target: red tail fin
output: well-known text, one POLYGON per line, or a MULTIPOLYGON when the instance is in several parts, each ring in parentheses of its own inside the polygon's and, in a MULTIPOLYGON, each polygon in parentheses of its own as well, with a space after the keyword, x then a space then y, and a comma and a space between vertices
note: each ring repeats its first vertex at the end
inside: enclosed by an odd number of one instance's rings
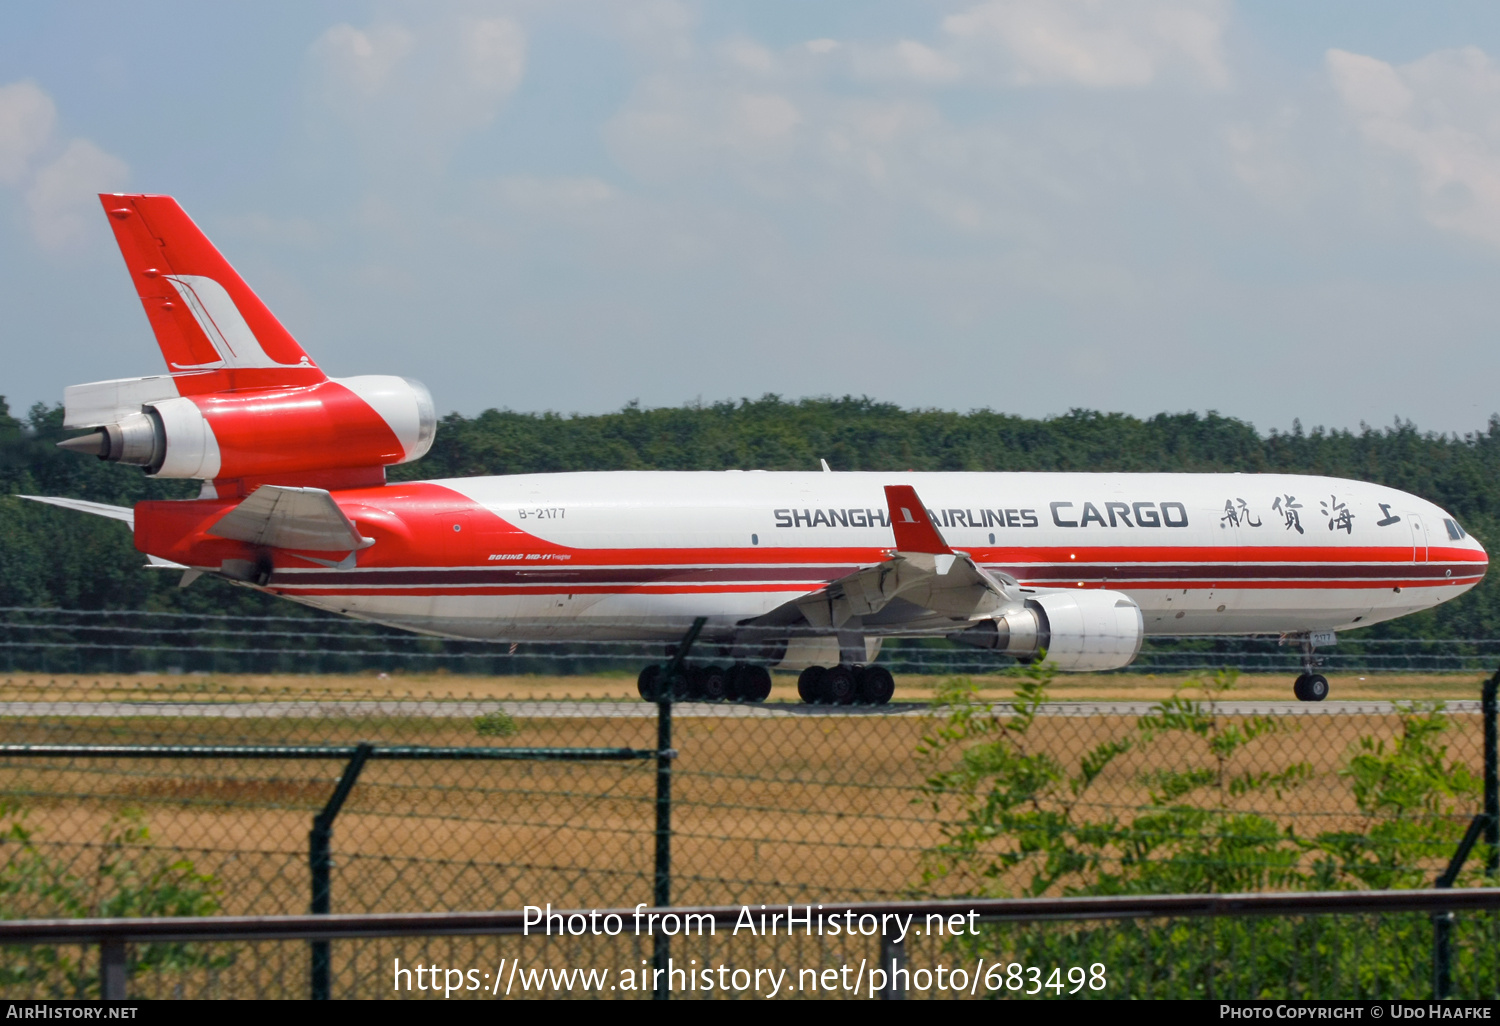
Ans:
POLYGON ((106 194, 100 196, 143 306, 180 394, 191 395, 224 390, 317 384, 326 377, 172 197, 162 196, 106 194))

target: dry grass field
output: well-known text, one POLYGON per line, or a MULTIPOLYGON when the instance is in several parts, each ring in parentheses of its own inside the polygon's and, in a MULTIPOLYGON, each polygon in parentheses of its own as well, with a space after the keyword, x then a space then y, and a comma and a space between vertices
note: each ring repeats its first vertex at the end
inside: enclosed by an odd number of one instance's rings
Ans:
MULTIPOLYGON (((945 884, 922 884, 922 855, 941 840, 945 815, 921 799, 920 785, 932 768, 915 754, 935 721, 922 716, 788 714, 761 717, 681 716, 674 723, 673 897, 676 904, 813 902, 945 893, 945 884)), ((334 911, 504 908, 550 903, 555 907, 624 907, 651 900, 655 763, 372 761, 334 827, 334 911)), ((342 767, 337 760, 6 759, 0 761, 0 798, 19 808, 41 851, 86 884, 115 853, 100 844, 122 809, 139 809, 150 832, 142 862, 184 858, 212 877, 223 913, 303 912, 308 904, 307 832, 342 767)), ((328 701, 324 714, 248 718, 163 716, 144 705, 139 716, 90 718, 38 709, 0 721, 6 742, 233 744, 376 742, 431 745, 655 747, 655 720, 594 715, 581 703, 564 716, 519 718, 513 737, 481 737, 469 713, 459 716, 342 714, 336 706, 353 699, 634 699, 634 681, 617 677, 487 679, 436 675, 390 677, 242 677, 14 678, 0 682, 0 702, 164 701, 223 704, 279 698, 328 701)), ((1391 742, 1402 728, 1397 715, 1368 712, 1288 717, 1234 756, 1233 772, 1273 770, 1306 760, 1311 777, 1281 794, 1255 793, 1226 799, 1234 808, 1258 811, 1305 834, 1364 827, 1343 770, 1363 737, 1391 742)), ((1148 801, 1148 774, 1157 767, 1204 768, 1212 762, 1199 738, 1171 733, 1112 762, 1079 801, 1084 817, 1130 816, 1148 801)), ((1071 767, 1088 748, 1134 730, 1131 716, 1042 717, 1027 742, 1071 767)), ((1363 700, 1477 698, 1479 678, 1471 676, 1334 680, 1334 697, 1363 700)), ((1136 675, 1062 678, 1053 691, 1057 700, 1153 700, 1168 696, 1175 682, 1136 675)), ((290 945, 270 945, 250 976, 211 974, 213 986, 247 994, 305 979, 305 958, 290 945)), ((511 941, 433 941, 399 947, 403 957, 499 958, 519 952, 511 941)), ((354 988, 388 963, 388 943, 341 944, 337 964, 341 987, 354 988)), ((1443 739, 1450 757, 1478 771, 1481 726, 1477 714, 1453 714, 1443 739)), ((1286 680, 1244 679, 1232 698, 1286 698, 1286 680)), ((599 944, 611 963, 631 964, 638 941, 599 944)), ((929 699, 937 682, 907 680, 897 700, 929 699)), ((984 681, 994 698, 1005 697, 1012 680, 984 681)), ((773 702, 787 700, 792 678, 779 678, 773 702)), ((533 945, 526 958, 550 957, 533 945)))
MULTIPOLYGON (((149 697, 166 693, 186 697, 243 694, 247 697, 310 696, 377 698, 433 698, 456 697, 536 699, 637 699, 635 676, 621 673, 584 676, 471 676, 441 672, 356 675, 271 674, 263 675, 150 674, 81 676, 15 675, 0 679, 0 701, 67 696, 76 701, 78 692, 103 691, 119 697, 149 697)), ((1482 675, 1471 673, 1443 674, 1329 674, 1331 700, 1417 700, 1477 698, 1482 675)), ((1184 678, 1180 675, 1114 673, 1059 675, 1052 689, 1054 699, 1066 701, 1155 701, 1167 697, 1184 678)), ((1234 697, 1249 700, 1292 700, 1290 674, 1247 674, 1240 677, 1234 697)), ((898 674, 894 702, 927 702, 944 678, 898 674)), ((795 673, 775 673, 770 702, 797 702, 795 673)), ((997 674, 972 678, 984 693, 1002 696, 1014 689, 1015 678, 997 674)))

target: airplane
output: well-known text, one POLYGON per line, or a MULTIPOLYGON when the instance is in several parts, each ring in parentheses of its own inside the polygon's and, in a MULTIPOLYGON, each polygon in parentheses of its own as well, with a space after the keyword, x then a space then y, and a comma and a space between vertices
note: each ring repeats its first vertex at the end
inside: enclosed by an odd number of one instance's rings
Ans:
POLYGON ((1489 565, 1485 549, 1439 506, 1391 487, 1342 479, 1289 474, 915 473, 718 471, 549 473, 387 483, 386 467, 420 459, 432 446, 438 420, 430 393, 417 381, 393 376, 327 377, 171 196, 105 194, 99 197, 168 368, 165 374, 76 385, 65 389, 65 427, 86 431, 57 443, 66 449, 142 469, 150 477, 201 480, 198 499, 141 502, 131 509, 56 497, 27 497, 128 522, 150 562, 184 569, 183 585, 205 573, 345 616, 435 636, 514 642, 624 640, 672 644, 702 617, 698 645, 710 654, 669 687, 654 664, 639 675, 641 696, 761 701, 771 693, 770 666, 797 670, 803 702, 884 704, 894 693, 894 677, 875 660, 884 639, 937 636, 1024 662, 1045 658, 1064 671, 1103 671, 1127 667, 1150 635, 1278 635, 1303 651, 1294 696, 1317 702, 1329 693, 1313 652, 1342 632, 1430 608, 1475 587, 1489 565))

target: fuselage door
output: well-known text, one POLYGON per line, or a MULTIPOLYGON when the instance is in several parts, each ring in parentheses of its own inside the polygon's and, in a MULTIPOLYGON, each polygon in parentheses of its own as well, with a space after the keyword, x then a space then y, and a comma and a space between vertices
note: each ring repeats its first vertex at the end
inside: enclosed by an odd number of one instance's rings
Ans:
POLYGON ((1411 527, 1413 547, 1413 563, 1425 563, 1428 559, 1428 542, 1425 524, 1425 519, 1421 514, 1409 513, 1406 518, 1411 527))

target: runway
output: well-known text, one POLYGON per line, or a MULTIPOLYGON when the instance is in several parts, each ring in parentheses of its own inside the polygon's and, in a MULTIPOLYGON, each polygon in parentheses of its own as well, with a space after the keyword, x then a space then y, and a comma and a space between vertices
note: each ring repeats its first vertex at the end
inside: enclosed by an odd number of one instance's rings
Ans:
MULTIPOLYGON (((0 719, 310 719, 377 718, 464 719, 501 710, 516 719, 646 719, 657 717, 656 705, 637 701, 516 700, 405 701, 354 700, 348 701, 140 702, 15 701, 0 703, 0 719)), ((683 703, 672 705, 674 718, 723 719, 890 717, 924 717, 939 711, 924 703, 894 703, 886 707, 813 706, 796 703, 683 703)), ((1393 715, 1400 711, 1392 701, 1328 701, 1317 703, 1290 701, 1234 701, 1217 703, 1213 710, 1224 716, 1292 716, 1393 715)), ((1137 702, 1058 702, 1042 704, 1037 715, 1050 718, 1139 717, 1149 714, 1157 703, 1137 702)), ((1447 701, 1444 708, 1451 714, 1480 714, 1480 702, 1472 700, 1447 701)), ((1008 704, 995 703, 996 712, 1008 712, 1008 704)))

